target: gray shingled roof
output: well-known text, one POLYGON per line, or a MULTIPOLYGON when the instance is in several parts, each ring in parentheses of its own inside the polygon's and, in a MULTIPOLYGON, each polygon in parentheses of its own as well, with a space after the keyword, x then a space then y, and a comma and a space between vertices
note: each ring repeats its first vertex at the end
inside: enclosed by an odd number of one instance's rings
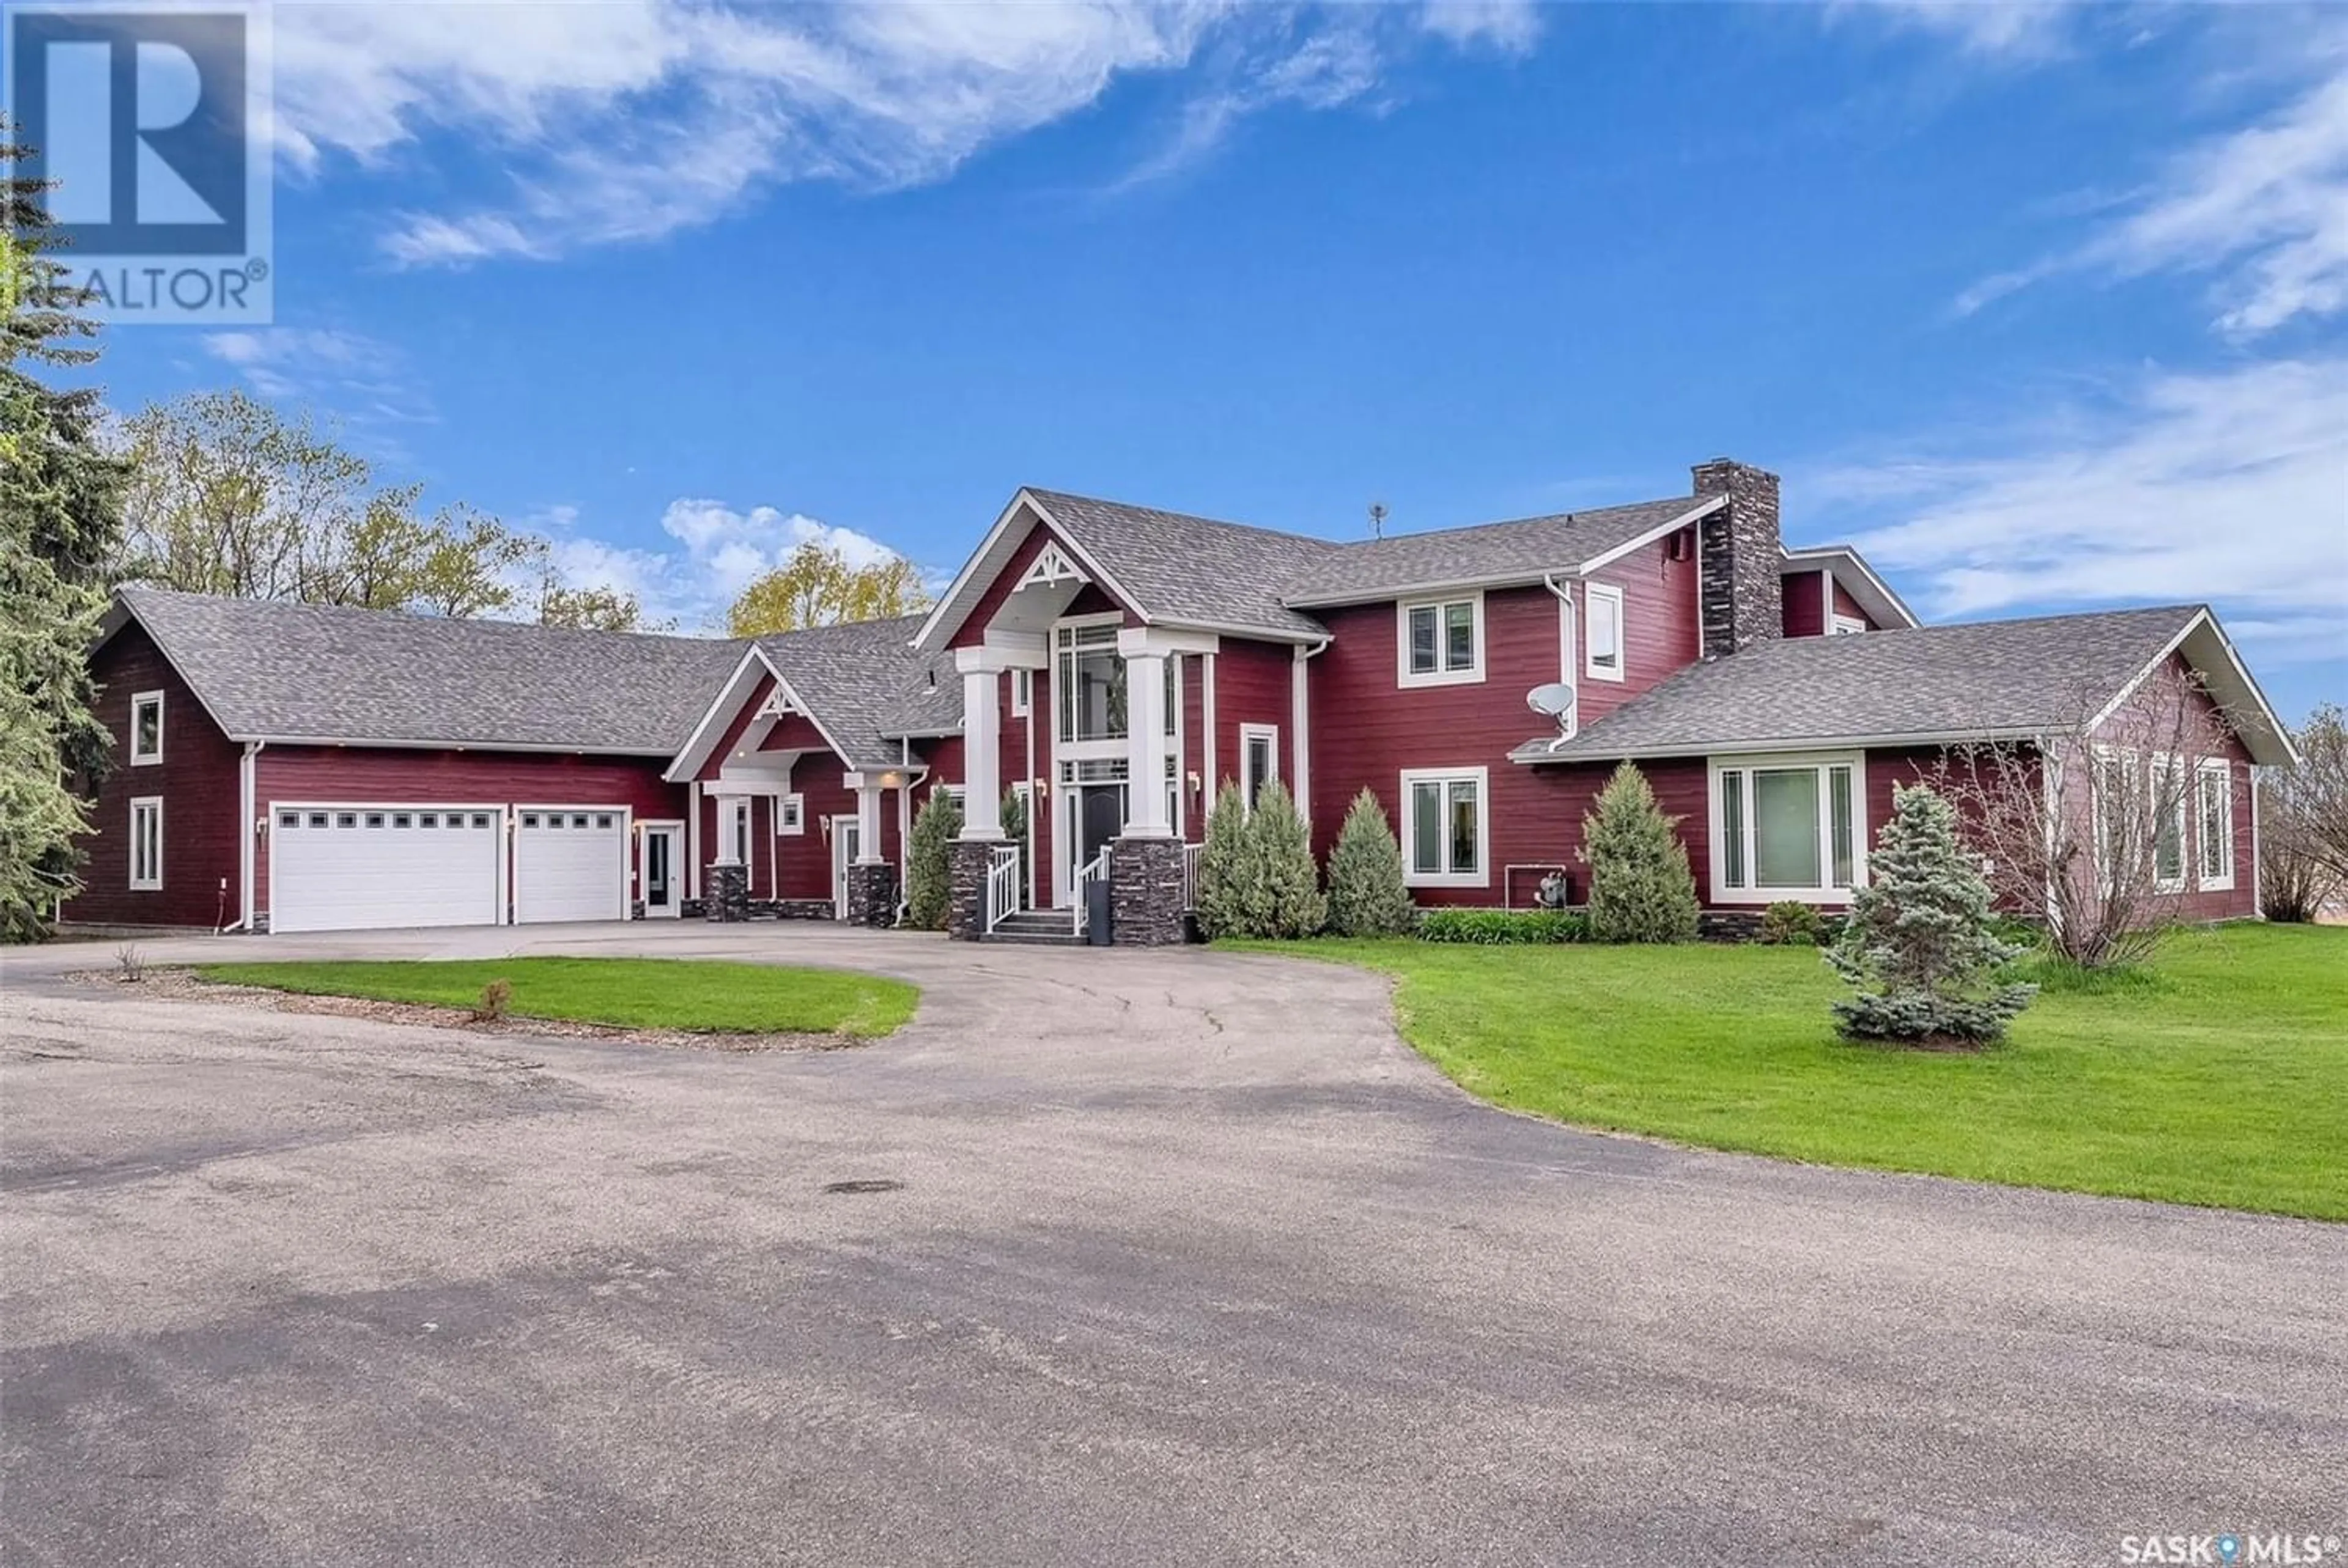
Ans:
POLYGON ((1026 491, 1076 545, 1092 556, 1152 620, 1203 624, 1320 637, 1324 628, 1282 603, 1283 586, 1347 548, 1322 539, 1031 487, 1026 491))
POLYGON ((325 740, 670 754, 685 740, 742 652, 742 643, 711 639, 558 630, 523 624, 191 595, 132 587, 120 597, 232 739, 325 740))
POLYGON ((1691 667, 1584 728, 1574 740, 1550 752, 1550 735, 1537 736, 1511 753, 1515 761, 1575 762, 1825 740, 2024 733, 2076 722, 2084 697, 2108 702, 2202 611, 2197 605, 1884 630, 1852 636, 1768 640, 1715 661, 1691 667))
MULTIPOLYGON (((899 747, 887 723, 932 661, 909 645, 922 619, 919 616, 839 625, 761 638, 757 642, 811 712, 816 723, 845 750, 843 761, 851 765, 890 765, 899 760, 899 747)), ((958 679, 951 682, 958 722, 960 686, 958 679)))
POLYGON ((1284 602, 1298 606, 1354 602, 1428 587, 1534 580, 1547 573, 1569 570, 1697 507, 1712 497, 1688 496, 1591 510, 1401 536, 1340 546, 1288 579, 1281 589, 1284 602))
POLYGON ((960 733, 963 720, 963 680, 956 668, 951 651, 943 651, 919 659, 896 701, 879 718, 880 733, 887 738, 939 736, 960 733))

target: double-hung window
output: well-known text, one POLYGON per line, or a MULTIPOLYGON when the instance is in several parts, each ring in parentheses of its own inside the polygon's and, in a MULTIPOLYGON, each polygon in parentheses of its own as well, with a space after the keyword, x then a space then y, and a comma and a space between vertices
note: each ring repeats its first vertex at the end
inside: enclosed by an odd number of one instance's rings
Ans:
POLYGON ((1625 641, 1623 592, 1619 587, 1591 582, 1585 586, 1585 671, 1591 679, 1616 682, 1625 680, 1625 641))
POLYGON ((2153 867, 2156 890, 2164 893, 2182 892, 2187 883, 2187 825, 2188 811, 2187 779, 2183 760, 2172 754, 2154 757, 2150 773, 2153 867))
POLYGON ((1488 886, 1488 769, 1477 768, 1406 770, 1400 774, 1403 809, 1406 882, 1414 887, 1488 886))
POLYGON ((1241 725, 1241 792, 1246 807, 1251 813, 1264 786, 1279 776, 1279 729, 1274 725, 1241 725))
POLYGON ((1398 605, 1398 684, 1411 686, 1480 682, 1483 678, 1483 601, 1480 593, 1448 599, 1404 602, 1398 605))
POLYGON ((1716 759, 1712 766, 1713 897, 1716 903, 1839 902, 1849 898, 1863 876, 1863 763, 1856 753, 1808 757, 1716 759))
POLYGON ((2209 759, 2199 764, 2196 776, 2196 817, 2199 886, 2206 890, 2227 890, 2234 886, 2232 790, 2232 767, 2225 759, 2209 759))
POLYGON ((131 704, 129 759, 132 765, 151 765, 163 762, 164 732, 163 727, 164 692, 156 691, 134 694, 131 704))
POLYGON ((133 890, 160 890, 163 885, 163 802, 160 796, 134 797, 129 803, 129 887, 133 890))

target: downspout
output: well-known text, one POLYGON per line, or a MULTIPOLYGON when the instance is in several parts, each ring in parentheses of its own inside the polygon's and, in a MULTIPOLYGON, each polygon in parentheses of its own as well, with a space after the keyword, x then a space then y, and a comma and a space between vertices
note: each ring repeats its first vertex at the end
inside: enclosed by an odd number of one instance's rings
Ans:
POLYGON ((247 742, 240 762, 240 917, 215 934, 248 933, 253 928, 254 897, 256 876, 256 841, 262 829, 256 821, 257 759, 267 742, 247 742))
POLYGON ((1561 607, 1560 663, 1560 682, 1574 689, 1575 703, 1570 723, 1565 729, 1568 736, 1578 733, 1579 723, 1578 696, 1579 687, 1577 659, 1578 623, 1570 583, 1560 584, 1555 572, 1546 572, 1542 579, 1543 585, 1559 600, 1561 607))
POLYGON ((1310 750, 1308 661, 1324 652, 1334 639, 1324 636, 1309 647, 1300 642, 1293 648, 1292 700, 1293 739, 1292 772, 1295 782, 1295 800, 1300 814, 1310 825, 1310 750))

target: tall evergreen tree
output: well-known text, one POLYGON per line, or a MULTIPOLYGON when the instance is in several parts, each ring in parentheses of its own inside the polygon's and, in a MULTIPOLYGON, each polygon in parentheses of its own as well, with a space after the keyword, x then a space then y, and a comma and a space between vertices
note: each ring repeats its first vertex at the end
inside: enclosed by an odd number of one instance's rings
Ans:
POLYGON ((1582 858, 1591 869, 1591 886, 1588 915, 1592 938, 1612 942, 1663 943, 1691 939, 1696 935, 1698 907, 1685 849, 1675 831, 1677 819, 1664 815, 1643 774, 1627 760, 1620 765, 1585 818, 1582 858))
POLYGON ((1320 888, 1318 868, 1312 853, 1309 826, 1284 784, 1274 779, 1261 788, 1244 830, 1251 872, 1241 934, 1269 938, 1290 939, 1313 936, 1321 929, 1327 917, 1326 900, 1320 888))
POLYGON ((1868 886, 1859 891, 1828 960, 1860 994, 1832 1008, 1841 1031, 1849 1038, 1919 1043, 1995 1041, 2035 993, 2034 986, 2002 982, 1997 971, 2018 952, 1995 935, 1989 886, 1958 842, 1955 813, 1947 801, 1928 786, 1894 786, 1892 815, 1868 859, 1868 886))
POLYGON ((1351 804, 1329 858, 1327 896, 1330 929, 1340 936, 1365 937, 1404 934, 1413 929, 1417 912, 1406 884, 1399 845, 1375 794, 1365 786, 1351 804))
POLYGON ((1246 804, 1237 784, 1226 779, 1219 790, 1208 817, 1198 874, 1195 913, 1201 935, 1210 939, 1240 934, 1251 897, 1250 890, 1253 869, 1249 854, 1246 804))
POLYGON ((76 835, 88 830, 87 809, 66 781, 96 779, 108 766, 108 736, 96 717, 87 655, 107 603, 105 572, 118 546, 126 470, 98 442, 98 395, 95 389, 57 390, 35 378, 28 366, 78 367, 94 362, 96 331, 54 257, 40 183, 18 173, 26 152, 0 120, 0 194, 5 194, 5 221, 0 233, 0 936, 21 941, 43 933, 55 901, 78 888, 76 835))

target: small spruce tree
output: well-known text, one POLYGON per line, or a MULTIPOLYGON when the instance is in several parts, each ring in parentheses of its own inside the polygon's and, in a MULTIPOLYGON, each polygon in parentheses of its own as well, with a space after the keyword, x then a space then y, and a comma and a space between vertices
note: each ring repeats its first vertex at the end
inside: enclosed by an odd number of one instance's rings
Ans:
POLYGON ((1351 804, 1329 858, 1327 899, 1330 929, 1340 936, 1368 937, 1407 933, 1415 927, 1416 911, 1406 882, 1399 845, 1375 794, 1365 786, 1351 804))
POLYGON ((1327 904, 1319 886, 1319 869, 1312 853, 1309 827, 1284 785, 1274 779, 1262 788, 1245 826, 1246 858, 1250 865, 1249 891, 1240 934, 1265 938, 1295 939, 1317 934, 1326 920, 1327 904))
POLYGON ((1248 814, 1238 785, 1227 780, 1220 787, 1208 816, 1195 891, 1196 917, 1202 936, 1209 939, 1238 934, 1246 899, 1245 889, 1250 871, 1246 829, 1248 814))
POLYGON ((1584 840, 1580 857, 1590 866, 1589 926, 1594 940, 1624 943, 1665 943, 1691 939, 1696 935, 1698 907, 1686 852, 1674 829, 1679 819, 1664 815, 1642 773, 1627 760, 1620 765, 1584 819, 1584 840))
POLYGON ((1955 813, 1948 802, 1928 786, 1894 786, 1893 812, 1868 861, 1868 886, 1859 890, 1828 960, 1860 994, 1832 1008, 1845 1038, 1920 1044, 1994 1042, 2036 992, 2033 985, 2002 982, 1999 970, 2020 952, 1998 938, 1987 883, 1958 842, 1955 813))
POLYGON ((932 788, 915 819, 908 852, 906 924, 917 929, 942 930, 948 926, 952 907, 952 847, 962 828, 962 813, 953 797, 942 789, 932 788))

